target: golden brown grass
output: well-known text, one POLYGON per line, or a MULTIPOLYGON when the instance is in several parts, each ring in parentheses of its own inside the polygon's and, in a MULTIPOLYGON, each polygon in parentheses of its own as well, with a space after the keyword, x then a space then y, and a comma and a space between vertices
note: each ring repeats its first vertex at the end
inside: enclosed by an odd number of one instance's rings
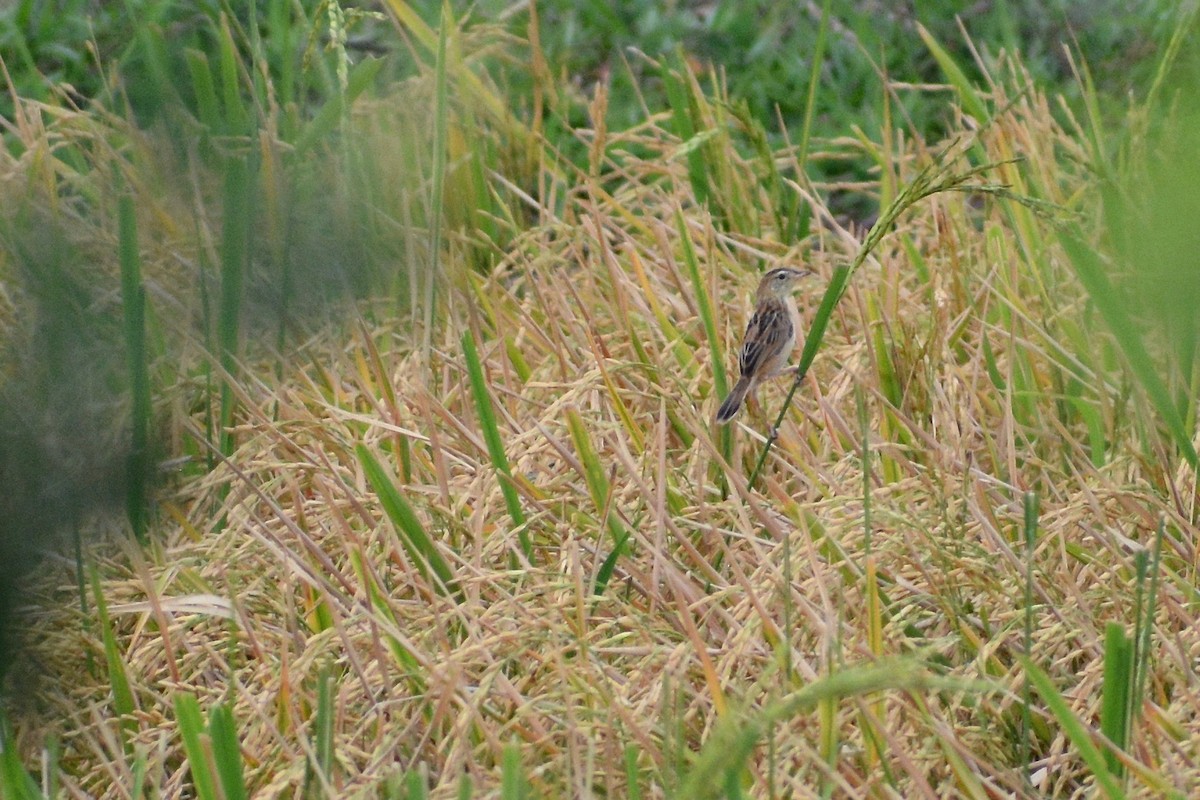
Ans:
MULTIPOLYGON (((1165 519, 1167 531, 1147 701, 1133 738, 1130 795, 1149 797, 1200 783, 1195 607, 1194 476, 1161 455, 1170 451, 1130 386, 1055 243, 1050 222, 1020 205, 960 193, 938 194, 909 212, 855 275, 754 491, 744 485, 786 386, 762 390, 762 409, 742 415, 728 463, 715 436, 712 366, 681 236, 695 248, 728 363, 742 331, 756 266, 802 262, 827 278, 860 244, 821 204, 835 186, 796 186, 815 206, 814 235, 790 249, 774 241, 764 212, 761 237, 726 232, 692 200, 677 142, 654 124, 632 133, 646 158, 615 148, 576 186, 555 185, 562 207, 536 206, 500 266, 485 278, 452 265, 427 359, 413 321, 364 304, 359 322, 329 326, 282 356, 252 346, 238 387, 237 451, 208 475, 189 472, 164 491, 150 548, 108 545, 92 551, 139 708, 131 747, 161 797, 189 796, 190 784, 171 707, 176 691, 231 703, 254 797, 296 796, 308 784, 318 674, 333 674, 335 765, 325 788, 331 797, 376 796, 385 780, 420 765, 438 797, 453 797, 464 773, 482 796, 497 796, 503 748, 515 741, 527 780, 540 797, 629 796, 629 763, 644 797, 671 796, 720 720, 738 720, 818 680, 883 658, 893 675, 774 722, 746 764, 747 794, 756 797, 1092 797, 1091 774, 1035 694, 1030 786, 1021 765, 1024 492, 1037 492, 1042 510, 1035 560, 1033 655, 1091 730, 1097 728, 1105 622, 1133 623, 1133 554, 1165 519), (386 468, 455 573, 461 601, 426 581, 373 493, 353 448, 363 443, 386 468), (480 428, 459 338, 475 337, 534 550, 525 560, 480 428), (617 530, 631 534, 603 595, 591 591, 617 530), (1104 453, 1088 442, 1087 414, 1101 420, 1104 453)), ((62 740, 62 780, 70 796, 125 797, 135 778, 111 709, 109 684, 86 660, 100 658, 96 634, 66 601, 72 570, 50 565, 28 659, 44 672, 37 714, 22 715, 20 743, 32 763, 45 734, 62 740)), ((991 162, 1024 156, 991 179, 1087 216, 1095 204, 1076 141, 1056 124, 1044 97, 1027 93, 974 140, 991 162)), ((204 438, 195 346, 161 407, 177 443, 204 438)), ((878 153, 884 201, 930 160, 933 143, 911 142, 878 153)), ((754 168, 718 136, 723 167, 751 187, 754 168)), ((812 315, 820 285, 801 302, 812 315)))

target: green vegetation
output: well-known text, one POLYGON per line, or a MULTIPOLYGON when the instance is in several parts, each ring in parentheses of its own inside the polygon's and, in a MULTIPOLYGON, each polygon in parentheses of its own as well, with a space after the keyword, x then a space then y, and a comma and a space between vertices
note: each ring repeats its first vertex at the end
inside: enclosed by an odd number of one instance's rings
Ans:
MULTIPOLYGON (((916 32, 921 25, 948 48, 976 82, 984 77, 970 50, 973 44, 989 62, 1003 51, 1022 54, 1022 64, 1036 81, 1053 83, 1074 94, 1071 69, 1062 45, 1073 41, 1094 63, 1100 88, 1120 95, 1152 69, 1153 60, 1144 58, 1163 36, 1162 26, 1170 21, 1167 6, 1150 3, 1007 0, 980 4, 969 0, 898 4, 833 0, 796 5, 759 0, 717 0, 711 3, 658 3, 549 0, 537 4, 539 38, 546 61, 565 87, 586 88, 606 79, 612 82, 609 125, 620 130, 641 122, 644 105, 661 109, 665 97, 660 62, 680 48, 697 64, 716 64, 729 95, 748 105, 753 115, 777 133, 776 114, 791 132, 801 129, 812 55, 816 51, 823 5, 829 7, 835 29, 822 68, 825 85, 839 88, 819 94, 817 109, 824 134, 840 133, 835 124, 854 119, 862 130, 874 132, 889 124, 880 101, 880 74, 900 84, 935 83, 944 80, 933 54, 917 45, 916 32), (973 41, 963 38, 960 14, 973 41)), ((891 113, 925 135, 950 122, 942 95, 897 85, 898 109, 891 113)), ((512 17, 519 36, 528 34, 528 15, 513 15, 507 3, 487 0, 476 5, 479 18, 512 17)), ((580 103, 574 123, 585 124, 585 107, 580 103)))
POLYGON ((0 796, 329 797, 1187 797, 1200 780, 1194 660, 1200 333, 1196 173, 1196 12, 1163 4, 948 3, 909 14, 863 2, 662 4, 412 5, 393 0, 371 14, 329 0, 105 4, 15 2, 0 13, 0 50, 10 77, 0 158, 0 476, 0 676, 0 796), (714 427, 758 271, 801 262, 820 275, 801 298, 806 334, 796 379, 767 385, 734 426, 714 427))

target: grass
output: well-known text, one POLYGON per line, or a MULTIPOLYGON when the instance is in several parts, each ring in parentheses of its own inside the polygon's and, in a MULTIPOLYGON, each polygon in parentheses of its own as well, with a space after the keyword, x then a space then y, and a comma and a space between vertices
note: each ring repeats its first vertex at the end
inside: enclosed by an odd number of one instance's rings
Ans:
MULTIPOLYGON (((24 103, 3 187, 63 224, 91 270, 76 294, 86 310, 123 295, 134 307, 111 347, 130 351, 134 407, 132 437, 154 431, 167 454, 192 456, 155 494, 144 547, 127 538, 120 518, 86 515, 94 613, 65 600, 80 579, 69 560, 49 558, 26 581, 25 648, 14 654, 0 743, 0 794, 93 796, 678 797, 1183 797, 1200 779, 1200 704, 1189 686, 1196 631, 1194 407, 1179 314, 1159 329, 1133 301, 1107 218, 1117 189, 1129 214, 1159 207, 1144 149, 1161 130, 1107 145, 1126 154, 1107 174, 1095 165, 1102 130, 1084 128, 1010 60, 974 79, 925 34, 957 97, 947 140, 930 140, 900 127, 831 139, 803 128, 800 147, 770 145, 760 122, 737 112, 718 75, 662 65, 670 98, 632 126, 605 127, 603 91, 592 99, 596 125, 571 130, 587 164, 511 110, 472 54, 506 47, 505 35, 450 23, 434 30, 396 1, 421 61, 410 82, 372 91, 370 69, 352 65, 306 124, 271 105, 272 70, 230 20, 214 24, 215 56, 188 60, 199 102, 176 129, 141 129, 120 115, 24 103), (804 295, 803 383, 767 385, 736 427, 714 428, 713 418, 762 267, 802 261, 826 286, 804 295), (830 198, 857 193, 884 212, 868 233, 840 222, 830 198), (846 157, 872 163, 871 182, 821 181, 846 157), (282 274, 305 294, 264 302, 254 288, 282 274), (325 279, 360 289, 323 293, 325 279), (172 149, 188 130, 194 151, 172 149)), ((1 316, 14 343, 31 337, 33 298, 14 290, 1 316)), ((6 238, 5 281, 22 278, 6 238)), ((86 454, 86 428, 69 438, 86 454)))
MULTIPOLYGON (((795 135, 815 109, 822 136, 840 135, 842 122, 854 119, 861 129, 874 132, 889 127, 889 117, 906 120, 924 137, 941 137, 948 130, 943 95, 917 87, 945 80, 935 57, 912 33, 923 26, 949 51, 975 83, 984 77, 971 54, 981 52, 987 57, 1018 53, 1032 77, 1078 96, 1061 43, 1074 42, 1092 58, 1096 81, 1118 98, 1153 66, 1143 57, 1172 13, 1170 5, 1152 1, 1129 4, 1108 0, 1085 5, 1062 0, 1047 3, 1013 0, 982 5, 964 0, 882 7, 854 0, 831 0, 798 6, 763 0, 717 0, 702 7, 691 4, 610 3, 599 0, 543 0, 537 7, 537 36, 548 71, 573 78, 556 87, 554 111, 571 128, 586 125, 589 87, 603 81, 609 88, 608 122, 622 130, 641 122, 643 107, 660 108, 673 90, 668 79, 659 80, 661 56, 682 48, 693 60, 714 63, 728 92, 780 137, 784 127, 795 135), (813 96, 805 92, 815 63, 838 90, 813 96), (890 109, 877 89, 881 75, 896 78, 890 109), (835 25, 822 25, 824 8, 835 25), (972 38, 963 35, 960 18, 972 38)), ((476 17, 510 19, 523 39, 530 36, 535 22, 498 0, 484 0, 471 5, 476 17)), ((868 160, 812 165, 823 177, 846 176, 849 165, 856 179, 866 180, 868 160)), ((531 76, 518 68, 505 75, 514 95, 525 96, 531 76)))

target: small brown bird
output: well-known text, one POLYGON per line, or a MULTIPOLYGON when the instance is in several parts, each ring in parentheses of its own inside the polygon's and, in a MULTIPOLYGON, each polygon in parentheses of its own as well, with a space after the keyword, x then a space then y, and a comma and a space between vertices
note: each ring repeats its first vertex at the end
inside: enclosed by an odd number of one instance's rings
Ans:
POLYGON ((717 423, 728 423, 739 411, 745 399, 763 380, 780 374, 784 369, 795 345, 797 337, 798 314, 792 291, 799 280, 808 275, 811 271, 782 267, 769 270, 763 277, 756 292, 756 307, 748 325, 739 355, 740 377, 717 411, 717 423))

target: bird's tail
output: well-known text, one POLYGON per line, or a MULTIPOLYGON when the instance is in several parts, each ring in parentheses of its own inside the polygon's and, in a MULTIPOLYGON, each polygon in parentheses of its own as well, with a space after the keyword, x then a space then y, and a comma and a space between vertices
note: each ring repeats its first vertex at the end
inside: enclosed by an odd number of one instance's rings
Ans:
POLYGON ((720 424, 726 423, 733 419, 740 409, 751 387, 751 381, 745 376, 741 376, 729 394, 722 403, 717 412, 716 421, 720 424))

